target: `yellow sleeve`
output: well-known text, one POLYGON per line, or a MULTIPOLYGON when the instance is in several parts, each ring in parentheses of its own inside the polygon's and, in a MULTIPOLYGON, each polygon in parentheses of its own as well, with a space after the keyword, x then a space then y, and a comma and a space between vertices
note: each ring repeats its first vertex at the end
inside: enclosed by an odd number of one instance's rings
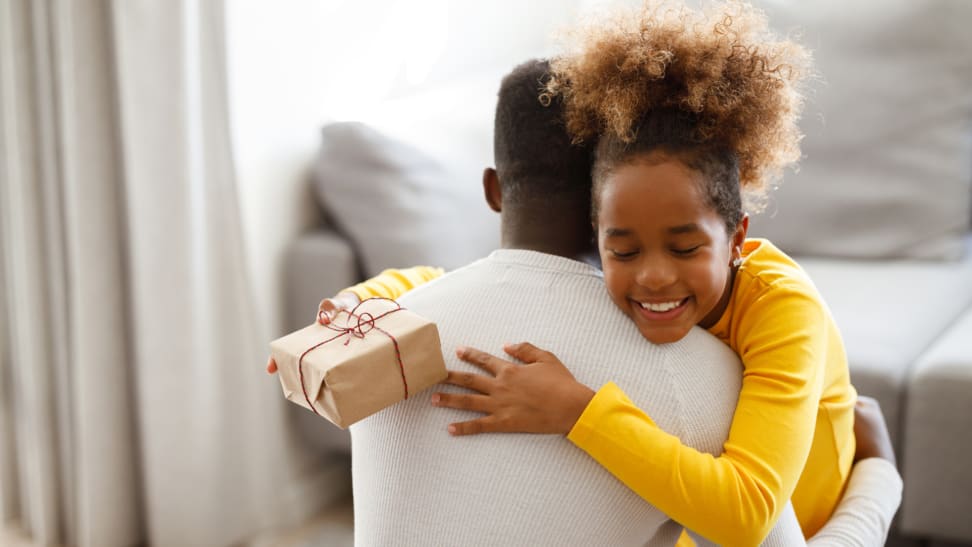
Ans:
POLYGON ((767 297, 741 317, 744 345, 737 349, 744 366, 743 381, 729 436, 718 458, 683 445, 677 437, 660 429, 647 414, 636 407, 615 384, 607 384, 598 392, 567 437, 639 495, 681 524, 719 545, 758 545, 773 527, 792 494, 809 454, 822 386, 825 344, 824 313, 819 302, 798 292, 776 297, 767 297))
POLYGON ((444 269, 426 266, 416 266, 408 269, 388 269, 370 279, 341 291, 354 293, 362 300, 374 297, 381 297, 395 299, 416 287, 443 275, 444 269))

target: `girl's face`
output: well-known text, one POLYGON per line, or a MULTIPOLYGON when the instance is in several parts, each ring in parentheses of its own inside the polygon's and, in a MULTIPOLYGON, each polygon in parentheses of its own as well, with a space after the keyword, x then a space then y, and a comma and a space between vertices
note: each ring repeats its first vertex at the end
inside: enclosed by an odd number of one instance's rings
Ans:
POLYGON ((702 189, 702 175, 671 156, 654 154, 641 161, 618 167, 607 175, 600 188, 597 234, 606 286, 615 304, 634 321, 645 338, 654 343, 669 343, 684 338, 693 326, 712 327, 728 305, 731 284, 731 263, 740 253, 748 224, 747 218, 742 221, 731 238, 727 235, 724 221, 715 210, 707 205, 702 189))

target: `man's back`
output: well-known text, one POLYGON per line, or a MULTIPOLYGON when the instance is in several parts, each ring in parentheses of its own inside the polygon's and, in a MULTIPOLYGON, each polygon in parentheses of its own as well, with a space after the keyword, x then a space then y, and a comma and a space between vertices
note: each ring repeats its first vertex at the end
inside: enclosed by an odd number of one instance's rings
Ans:
MULTIPOLYGON (((433 390, 454 391, 450 385, 430 389, 352 426, 356 545, 565 545, 643 545, 668 518, 642 500, 561 435, 490 434, 458 438, 448 436, 447 424, 472 418, 473 413, 431 407, 430 397, 433 390)), ((555 352, 581 382, 595 389, 613 380, 663 428, 697 449, 719 455, 729 429, 740 386, 742 371, 732 350, 699 328, 680 342, 663 346, 651 346, 608 298, 598 271, 581 263, 532 251, 502 250, 416 290, 401 299, 402 305, 438 323, 448 368, 471 371, 474 367, 456 360, 453 349, 462 344, 497 353, 504 343, 527 341, 555 352)))

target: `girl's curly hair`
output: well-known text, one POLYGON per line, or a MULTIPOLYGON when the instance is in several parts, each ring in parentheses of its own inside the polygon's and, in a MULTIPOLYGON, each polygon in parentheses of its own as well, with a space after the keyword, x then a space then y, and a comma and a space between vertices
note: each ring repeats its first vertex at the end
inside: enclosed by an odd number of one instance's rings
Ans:
MULTIPOLYGON (((767 190, 781 178, 783 168, 798 161, 801 136, 797 123, 803 104, 802 86, 810 74, 810 53, 794 42, 777 38, 769 31, 764 14, 748 4, 734 1, 707 6, 699 12, 664 0, 648 0, 639 13, 619 13, 613 20, 596 22, 568 34, 573 48, 552 62, 553 75, 540 99, 547 102, 560 95, 564 100, 567 129, 575 143, 599 141, 594 180, 635 155, 657 149, 694 155, 730 157, 731 167, 737 193, 744 192, 750 208, 760 209, 767 190)), ((711 164, 714 158, 696 157, 690 163, 711 164)))

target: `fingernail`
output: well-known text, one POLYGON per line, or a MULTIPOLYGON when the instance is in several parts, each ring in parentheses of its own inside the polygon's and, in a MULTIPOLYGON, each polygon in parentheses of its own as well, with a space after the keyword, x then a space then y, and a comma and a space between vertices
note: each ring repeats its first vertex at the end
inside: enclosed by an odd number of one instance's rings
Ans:
POLYGON ((462 346, 460 346, 456 348, 456 352, 457 356, 462 356, 463 352, 464 354, 466 350, 466 348, 462 346))
POLYGON ((431 399, 431 403, 434 405, 440 404, 439 403, 441 399, 441 398, 440 394, 436 393, 432 395, 431 399))
POLYGON ((455 425, 450 424, 448 427, 448 432, 453 435, 457 433, 457 429, 455 425))

